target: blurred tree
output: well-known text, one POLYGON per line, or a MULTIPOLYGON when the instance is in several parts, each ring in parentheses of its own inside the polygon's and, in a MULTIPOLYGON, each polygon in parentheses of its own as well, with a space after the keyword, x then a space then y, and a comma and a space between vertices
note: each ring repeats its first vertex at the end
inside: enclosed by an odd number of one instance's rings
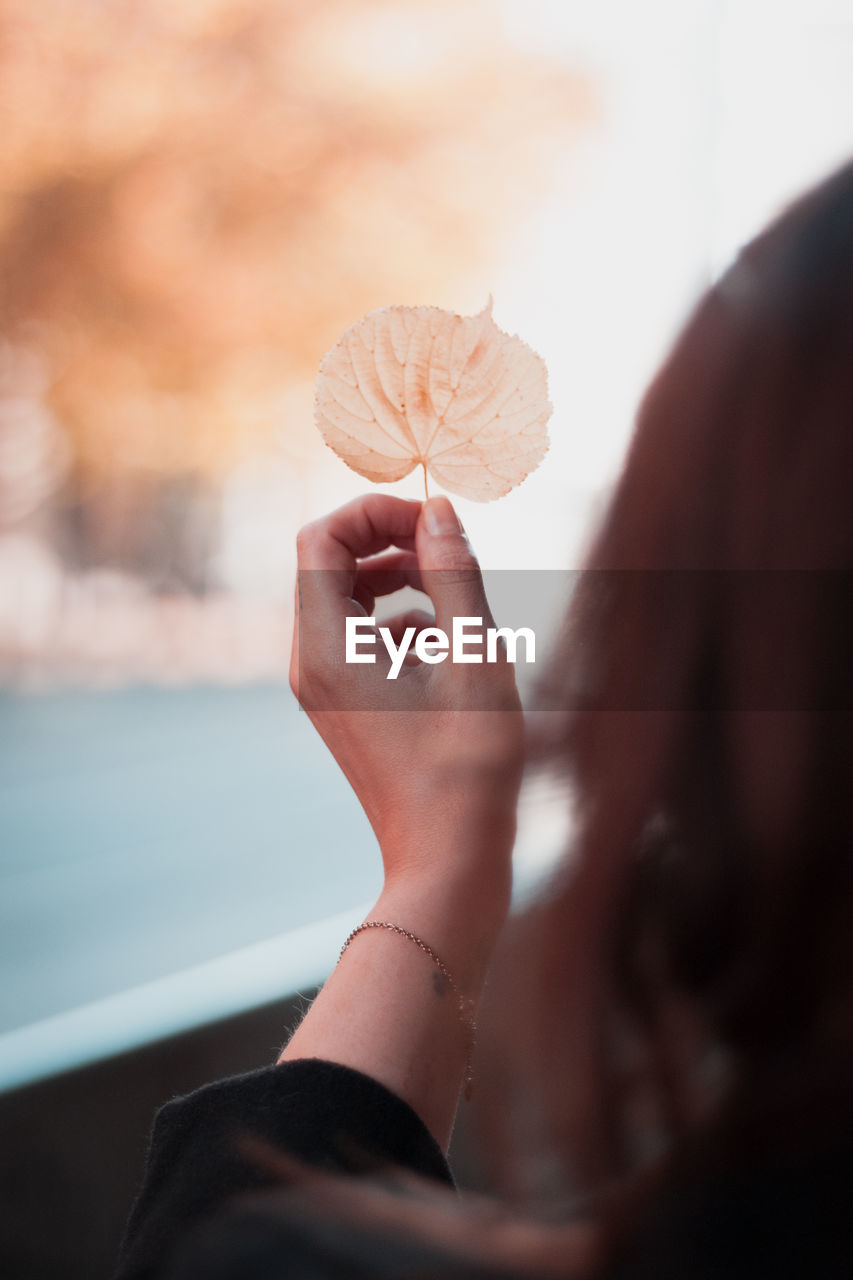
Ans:
MULTIPOLYGON (((522 55, 501 37, 498 5, 487 0, 145 0, 0 0, 0 338, 37 353, 47 369, 43 403, 71 440, 77 489, 127 471, 220 474, 248 452, 269 445, 287 386, 311 380, 319 358, 344 326, 373 307, 394 302, 453 304, 453 289, 489 257, 543 184, 559 141, 588 108, 584 82, 538 57, 522 55)), ((311 431, 304 417, 286 431, 311 431)))

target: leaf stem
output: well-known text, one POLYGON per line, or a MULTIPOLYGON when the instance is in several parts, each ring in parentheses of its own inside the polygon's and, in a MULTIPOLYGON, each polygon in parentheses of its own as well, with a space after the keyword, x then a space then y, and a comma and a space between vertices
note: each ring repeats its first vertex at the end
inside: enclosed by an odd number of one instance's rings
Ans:
POLYGON ((429 501, 428 479, 428 475, 426 463, 422 461, 421 466, 422 464, 424 476, 424 484, 425 500, 429 501))

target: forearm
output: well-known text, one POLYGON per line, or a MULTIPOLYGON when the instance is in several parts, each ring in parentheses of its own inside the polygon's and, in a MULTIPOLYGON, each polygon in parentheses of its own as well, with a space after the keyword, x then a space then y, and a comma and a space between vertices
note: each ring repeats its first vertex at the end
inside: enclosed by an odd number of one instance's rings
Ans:
MULTIPOLYGON (((370 916, 401 927, 429 945, 452 976, 452 987, 428 954, 409 938, 377 927, 356 936, 281 1057, 283 1061, 316 1056, 366 1073, 408 1102, 446 1150, 469 1054, 471 1017, 462 1018, 458 993, 475 1013, 490 957, 508 910, 516 805, 523 760, 523 717, 511 663, 465 664, 418 662, 394 681, 376 664, 350 666, 341 661, 340 640, 349 616, 370 616, 377 596, 393 594, 403 581, 431 596, 437 628, 452 629, 455 617, 492 618, 477 562, 449 501, 437 497, 423 507, 373 494, 302 530, 298 544, 300 574, 291 674, 291 685, 358 796, 380 842, 386 886, 370 916)), ((388 628, 406 628, 408 615, 398 615, 388 628)))
POLYGON ((317 1056, 369 1074, 410 1104, 446 1151, 470 1052, 470 1026, 460 1013, 457 992, 463 996, 475 1015, 491 955, 508 911, 510 888, 510 859, 515 820, 512 811, 472 832, 458 831, 443 837, 435 827, 428 840, 457 839, 467 844, 452 876, 435 874, 430 868, 385 887, 368 919, 394 923, 427 942, 453 977, 456 993, 447 983, 434 961, 412 941, 386 929, 372 929, 355 937, 280 1057, 280 1061, 317 1056))

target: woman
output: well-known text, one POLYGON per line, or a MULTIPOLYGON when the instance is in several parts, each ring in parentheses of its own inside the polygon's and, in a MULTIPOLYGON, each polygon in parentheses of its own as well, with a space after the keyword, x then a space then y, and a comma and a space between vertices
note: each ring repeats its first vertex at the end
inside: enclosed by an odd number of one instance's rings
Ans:
POLYGON ((510 666, 411 665, 398 681, 385 681, 382 665, 347 666, 339 660, 345 618, 406 581, 424 586, 444 631, 456 615, 490 617, 475 559, 445 498, 422 505, 371 495, 310 527, 299 537, 300 599, 292 678, 297 694, 358 794, 379 840, 386 874, 382 894, 275 1067, 204 1090, 161 1114, 145 1188, 131 1224, 121 1276, 585 1275, 674 1277, 853 1275, 853 1229, 848 1227, 853 1146, 853 593, 853 165, 801 201, 750 246, 700 304, 646 398, 616 493, 592 550, 540 699, 547 718, 536 747, 572 779, 576 814, 573 852, 525 923, 520 981, 503 1023, 504 1039, 550 1199, 512 1215, 481 1206, 458 1213, 443 1193, 381 1186, 388 1164, 446 1182, 445 1152, 460 1091, 468 1083, 474 1011, 507 912, 516 799, 522 768, 522 722, 510 666), (235 1190, 284 1182, 292 1186, 232 1200, 235 1190))

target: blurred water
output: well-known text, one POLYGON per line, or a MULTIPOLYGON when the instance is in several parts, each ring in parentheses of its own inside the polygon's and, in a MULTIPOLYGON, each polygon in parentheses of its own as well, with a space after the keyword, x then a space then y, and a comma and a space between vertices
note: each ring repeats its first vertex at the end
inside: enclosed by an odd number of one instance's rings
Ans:
POLYGON ((284 687, 145 689, 115 692, 73 692, 0 696, 0 1034, 270 938, 370 899, 380 888, 379 861, 371 831, 354 797, 307 719, 284 687))

